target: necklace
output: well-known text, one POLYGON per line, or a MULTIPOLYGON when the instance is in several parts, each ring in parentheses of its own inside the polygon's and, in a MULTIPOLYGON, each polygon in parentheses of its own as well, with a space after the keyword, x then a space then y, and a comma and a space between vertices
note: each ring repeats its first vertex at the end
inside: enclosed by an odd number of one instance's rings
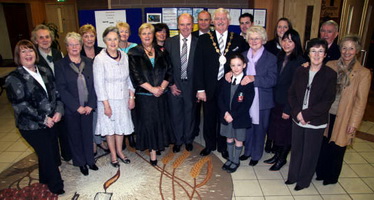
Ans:
POLYGON ((153 45, 150 50, 146 50, 148 49, 142 45, 148 56, 153 56, 153 52, 152 54, 153 45))
POLYGON ((209 36, 210 34, 210 38, 212 41, 212 43, 216 51, 220 56, 219 59, 219 63, 223 65, 226 63, 226 58, 225 56, 229 50, 230 45, 231 47, 231 42, 233 38, 234 33, 232 32, 230 32, 230 36, 229 41, 227 44, 226 49, 225 49, 223 54, 221 53, 219 48, 217 46, 216 41, 215 43, 214 38, 211 32, 208 32, 209 36))
POLYGON ((120 53, 117 49, 117 56, 116 57, 112 57, 109 53, 107 49, 106 48, 106 52, 109 57, 115 60, 116 60, 120 57, 120 53))

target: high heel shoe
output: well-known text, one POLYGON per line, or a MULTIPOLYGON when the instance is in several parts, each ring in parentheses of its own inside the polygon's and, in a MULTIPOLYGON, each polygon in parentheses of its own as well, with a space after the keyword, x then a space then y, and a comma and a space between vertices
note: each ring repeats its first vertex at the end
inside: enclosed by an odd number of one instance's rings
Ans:
POLYGON ((118 168, 120 167, 120 165, 118 161, 117 160, 115 161, 111 161, 110 163, 113 167, 118 168))
POLYGON ((122 162, 126 164, 130 164, 131 162, 131 160, 126 157, 123 158, 123 159, 119 157, 119 158, 122 162))
POLYGON ((150 160, 150 164, 153 166, 156 166, 157 164, 157 159, 155 160, 150 160))
POLYGON ((97 146, 105 152, 108 153, 110 152, 109 148, 105 148, 101 145, 103 144, 98 144, 97 146))

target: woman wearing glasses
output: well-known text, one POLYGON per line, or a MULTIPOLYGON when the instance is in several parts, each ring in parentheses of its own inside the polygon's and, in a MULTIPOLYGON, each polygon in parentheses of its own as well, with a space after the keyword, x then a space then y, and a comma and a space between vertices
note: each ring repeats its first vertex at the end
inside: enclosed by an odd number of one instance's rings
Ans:
POLYGON ((291 159, 289 168, 288 177, 286 184, 292 184, 296 183, 295 190, 297 191, 309 187, 312 178, 315 171, 322 142, 322 137, 328 121, 328 113, 332 103, 334 102, 336 90, 336 84, 337 76, 335 71, 323 64, 323 60, 326 56, 327 46, 327 42, 322 39, 316 38, 309 41, 306 52, 310 60, 308 68, 301 67, 296 70, 293 81, 290 87, 288 99, 291 107, 291 114, 293 122, 292 127, 292 138, 291 159))

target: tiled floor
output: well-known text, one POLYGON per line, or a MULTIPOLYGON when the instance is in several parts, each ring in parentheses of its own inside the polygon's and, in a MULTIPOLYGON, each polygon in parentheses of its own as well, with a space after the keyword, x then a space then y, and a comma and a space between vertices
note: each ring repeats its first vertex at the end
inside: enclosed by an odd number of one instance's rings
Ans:
MULTIPOLYGON (((233 200, 323 200, 347 200, 351 199, 358 200, 374 200, 374 143, 365 141, 357 138, 352 148, 349 148, 346 153, 342 172, 338 183, 334 185, 323 186, 321 181, 313 181, 309 188, 297 192, 293 190, 294 185, 287 186, 283 183, 287 178, 288 164, 278 172, 272 172, 267 169, 271 166, 264 164, 261 160, 257 166, 251 168, 248 164, 248 161, 242 162, 240 167, 237 172, 232 174, 232 178, 234 186, 233 200)), ((30 154, 32 150, 22 138, 15 127, 14 122, 13 111, 3 93, 0 97, 0 172, 4 170, 19 160, 30 154)), ((360 128, 361 131, 374 134, 374 122, 364 122, 360 128)), ((201 135, 194 140, 199 143, 204 144, 201 135)), ((263 159, 266 159, 273 155, 265 153, 263 159)))

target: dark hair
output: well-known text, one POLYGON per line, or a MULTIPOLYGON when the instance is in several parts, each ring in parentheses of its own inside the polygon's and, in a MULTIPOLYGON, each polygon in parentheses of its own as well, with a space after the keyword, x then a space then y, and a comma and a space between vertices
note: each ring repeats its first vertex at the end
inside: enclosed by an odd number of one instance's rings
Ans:
POLYGON ((275 29, 274 38, 277 40, 275 41, 279 41, 276 39, 278 38, 277 31, 278 23, 281 21, 286 21, 288 25, 289 30, 290 29, 294 29, 293 28, 291 21, 287 18, 282 17, 282 18, 279 19, 276 24, 275 29))
POLYGON ((166 25, 168 24, 162 23, 158 23, 153 25, 155 29, 155 33, 163 30, 164 28, 166 31, 166 38, 169 38, 170 37, 170 33, 169 33, 170 31, 168 26, 166 25))
MULTIPOLYGON (((295 46, 295 47, 289 56, 289 61, 296 59, 299 56, 303 55, 303 51, 302 49, 300 37, 297 31, 293 29, 288 29, 284 34, 282 38, 282 40, 290 38, 294 42, 295 46)), ((282 48, 280 53, 278 54, 278 58, 282 59, 286 56, 286 52, 282 48)))
POLYGON ((310 51, 311 48, 314 47, 318 47, 316 48, 320 47, 324 48, 325 52, 326 55, 327 53, 328 45, 325 39, 318 38, 314 38, 312 39, 307 42, 306 55, 309 55, 310 51))
POLYGON ((253 15, 248 13, 245 13, 241 14, 238 20, 240 21, 241 18, 249 17, 252 24, 254 20, 254 19, 253 15))
POLYGON ((35 62, 36 64, 39 60, 39 57, 35 46, 30 40, 26 40, 24 39, 25 40, 21 40, 18 42, 17 43, 14 50, 14 62, 19 66, 21 66, 22 65, 20 61, 20 52, 21 48, 32 49, 34 52, 36 57, 35 58, 35 62))
POLYGON ((245 57, 240 53, 234 53, 234 54, 230 56, 229 60, 229 64, 230 64, 232 59, 239 58, 241 60, 242 60, 243 63, 247 63, 247 61, 245 57))

